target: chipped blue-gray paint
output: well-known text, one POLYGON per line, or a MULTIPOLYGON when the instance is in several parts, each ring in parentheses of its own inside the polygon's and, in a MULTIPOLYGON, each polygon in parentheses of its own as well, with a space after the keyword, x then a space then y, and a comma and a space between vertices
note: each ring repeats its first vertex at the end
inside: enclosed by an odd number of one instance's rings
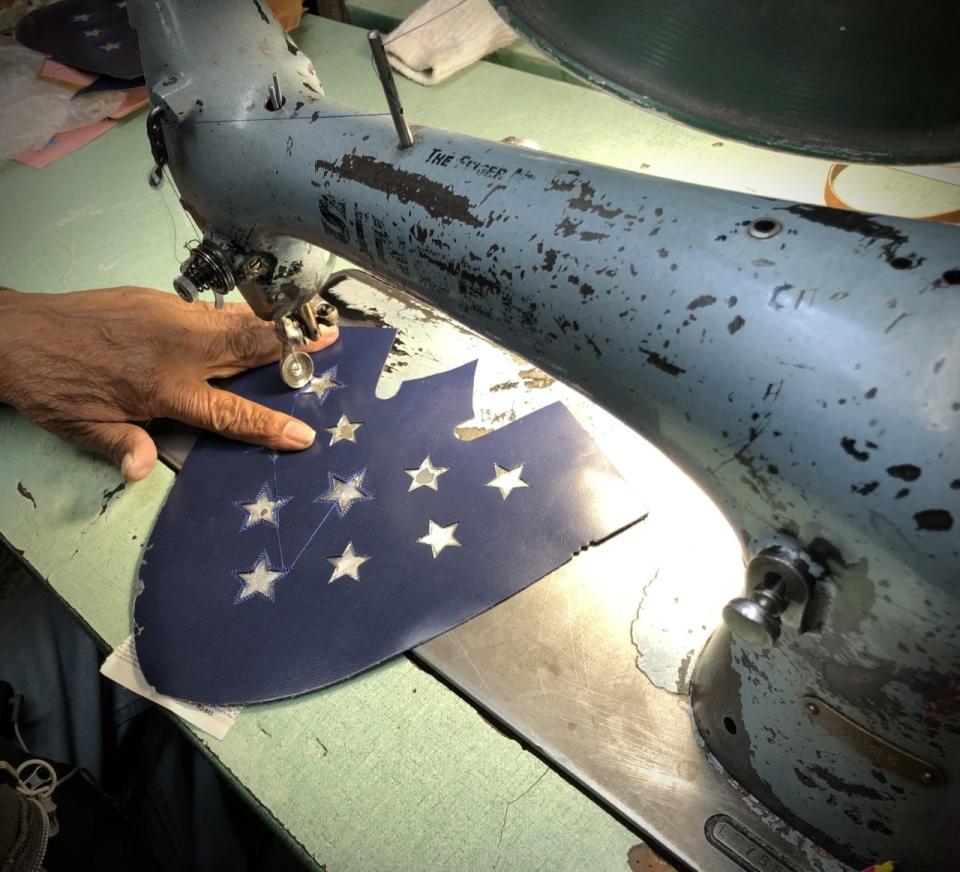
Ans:
POLYGON ((415 128, 416 146, 400 151, 389 119, 356 112, 325 99, 312 67, 251 4, 133 3, 152 100, 165 108, 164 134, 181 197, 206 228, 245 252, 273 246, 275 238, 302 238, 403 285, 579 389, 657 443, 704 486, 739 530, 748 554, 780 535, 796 540, 829 568, 827 625, 819 636, 786 630, 778 649, 753 655, 763 668, 751 668, 738 648, 730 667, 740 679, 738 716, 750 740, 750 763, 738 776, 751 789, 765 784, 806 828, 854 857, 874 848, 943 845, 949 834, 917 819, 960 800, 960 712, 957 591, 960 539, 960 438, 960 232, 957 228, 902 219, 870 217, 656 179, 440 131, 415 128), (840 790, 838 784, 868 785, 870 770, 796 711, 800 696, 819 695, 858 722, 945 769, 949 786, 936 791, 840 790), (859 695, 823 673, 825 662, 880 671, 891 679, 859 695), (783 223, 782 232, 762 241, 747 234, 749 221, 767 216, 783 223), (290 109, 265 111, 266 87, 276 70, 290 109), (815 765, 837 773, 832 786, 816 774, 815 765))

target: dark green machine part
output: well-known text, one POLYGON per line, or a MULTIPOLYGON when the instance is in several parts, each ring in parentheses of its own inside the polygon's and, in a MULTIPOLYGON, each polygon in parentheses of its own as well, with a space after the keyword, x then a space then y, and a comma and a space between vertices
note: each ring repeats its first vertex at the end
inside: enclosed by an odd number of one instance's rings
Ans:
POLYGON ((898 164, 951 162, 960 158, 960 0, 924 0, 913 4, 897 0, 581 0, 494 0, 494 5, 514 28, 579 76, 641 106, 718 135, 776 149, 845 161, 898 164))

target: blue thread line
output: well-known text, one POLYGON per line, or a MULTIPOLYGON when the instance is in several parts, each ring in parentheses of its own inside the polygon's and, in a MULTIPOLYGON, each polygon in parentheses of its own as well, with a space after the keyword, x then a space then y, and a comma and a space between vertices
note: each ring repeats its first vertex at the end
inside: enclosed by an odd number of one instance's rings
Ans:
POLYGON ((442 16, 464 4, 468 0, 459 0, 459 1, 426 21, 402 33, 392 37, 388 40, 384 42, 385 46, 429 24, 442 16))
MULTIPOLYGON (((275 528, 280 559, 280 568, 286 571, 287 567, 286 568, 283 552, 280 531, 280 526, 282 506, 275 511, 277 511, 275 528)), ((279 458, 277 455, 273 460, 274 496, 274 500, 279 500, 279 492, 277 476, 277 466, 279 458)))
POLYGON ((296 564, 304 553, 331 513, 337 505, 335 501, 310 536, 297 556, 290 565, 289 571, 293 570, 296 564))
POLYGON ((339 119, 365 117, 382 117, 389 116, 389 112, 378 112, 376 113, 357 113, 319 116, 315 119, 311 116, 289 116, 254 118, 224 119, 215 119, 195 120, 191 123, 196 125, 207 124, 232 124, 254 122, 305 121, 309 122, 334 119, 339 119))

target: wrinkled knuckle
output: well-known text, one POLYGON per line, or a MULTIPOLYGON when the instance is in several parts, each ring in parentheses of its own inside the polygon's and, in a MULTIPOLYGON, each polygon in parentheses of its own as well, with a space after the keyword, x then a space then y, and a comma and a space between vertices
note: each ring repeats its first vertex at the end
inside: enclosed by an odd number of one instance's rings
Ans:
POLYGON ((210 404, 209 413, 207 417, 210 428, 217 432, 236 432, 243 429, 245 415, 242 406, 238 401, 228 398, 219 398, 210 404))
POLYGON ((248 360, 257 356, 261 346, 260 338, 257 330, 248 329, 232 330, 226 334, 226 341, 228 352, 238 360, 248 360))
MULTIPOLYGON (((207 338, 197 337, 191 337, 192 347, 197 349, 201 357, 208 361, 218 361, 225 355, 225 343, 223 339, 220 335, 215 334, 207 338)), ((230 349, 226 347, 226 353, 231 354, 230 349)))
POLYGON ((285 421, 273 411, 265 408, 259 408, 254 413, 252 422, 251 431, 261 438, 278 437, 282 432, 285 421))
POLYGON ((167 393, 162 395, 165 399, 163 413, 173 417, 196 422, 207 419, 210 413, 209 402, 207 398, 192 385, 181 385, 173 388, 167 393))

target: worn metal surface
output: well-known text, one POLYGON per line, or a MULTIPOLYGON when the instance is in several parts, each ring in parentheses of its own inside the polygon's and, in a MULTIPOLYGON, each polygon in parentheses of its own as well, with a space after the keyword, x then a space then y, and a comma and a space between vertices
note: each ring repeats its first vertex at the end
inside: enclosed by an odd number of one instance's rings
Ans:
MULTIPOLYGON (((703 872, 733 871, 739 867, 715 847, 704 831, 712 816, 722 813, 792 872, 835 872, 846 868, 763 807, 736 785, 706 752, 691 715, 689 696, 658 688, 636 666, 637 651, 631 643, 630 629, 647 581, 656 585, 656 561, 673 550, 657 543, 644 523, 587 553, 503 605, 418 649, 417 655, 517 731, 531 744, 684 862, 703 872)), ((688 639, 689 617, 675 608, 661 615, 668 620, 645 627, 651 635, 661 632, 688 639)), ((679 657, 672 660, 672 679, 682 682, 690 664, 679 657)), ((688 594, 705 589, 704 577, 690 576, 683 587, 688 594)), ((701 555, 702 569, 715 562, 709 554, 701 555)))
POLYGON ((390 119, 352 111, 324 99, 311 66, 255 3, 222 3, 138 5, 137 23, 153 100, 165 108, 164 135, 181 196, 204 227, 252 253, 268 235, 314 242, 392 278, 579 388, 662 447, 712 495, 739 532, 748 555, 775 544, 797 545, 828 571, 815 593, 818 632, 788 631, 762 659, 716 635, 701 660, 698 717, 712 749, 739 781, 831 849, 858 862, 877 850, 911 854, 922 870, 957 848, 940 810, 959 801, 960 717, 954 683, 959 668, 956 517, 960 511, 960 360, 955 353, 960 311, 960 233, 957 228, 861 215, 670 183, 437 131, 415 129, 415 147, 399 152, 390 119), (863 762, 796 712, 807 693, 823 699, 865 728, 943 769, 947 784, 936 793, 898 784, 878 789, 863 762), (265 112, 261 85, 278 69, 287 98, 286 114, 265 112), (747 230, 757 218, 781 222, 781 232, 758 239, 747 230), (711 726, 736 716, 736 743, 711 726), (807 774, 825 766, 831 777, 807 774))
POLYGON ((944 779, 943 773, 930 763, 894 746, 864 729, 821 700, 809 695, 802 700, 808 716, 817 719, 823 728, 845 742, 854 750, 882 772, 893 772, 927 787, 942 786, 944 779))
MULTIPOLYGON (((635 528, 585 552, 523 594, 417 649, 414 656, 429 666, 685 863, 712 872, 737 869, 704 833, 707 819, 721 813, 778 856, 789 857, 792 871, 838 872, 844 868, 761 808, 706 755, 690 714, 689 685, 693 664, 726 599, 739 590, 741 561, 735 535, 706 496, 653 446, 570 389, 405 294, 355 274, 331 290, 348 324, 396 325, 402 331, 382 373, 377 396, 391 397, 405 379, 419 378, 477 358, 473 419, 459 426, 461 439, 476 438, 551 402, 563 400, 649 507, 650 515, 635 528), (686 530, 695 528, 702 549, 689 549, 686 530)), ((182 463, 189 445, 163 431, 154 434, 162 454, 176 467, 182 463)))
POLYGON ((377 395, 391 396, 402 382, 475 358, 479 360, 474 399, 476 417, 459 427, 461 438, 474 438, 557 399, 564 401, 646 503, 650 514, 641 524, 584 553, 520 595, 417 649, 414 654, 685 863, 710 872, 739 868, 705 836, 706 821, 721 813, 789 863, 786 870, 836 872, 845 868, 764 809, 730 779, 704 749, 690 713, 689 680, 697 654, 715 624, 722 604, 741 587, 741 560, 735 535, 703 492, 652 445, 568 388, 405 294, 356 280, 337 285, 333 292, 348 320, 399 325, 401 342, 388 359, 377 395), (688 530, 695 529, 702 548, 689 549, 688 530))

